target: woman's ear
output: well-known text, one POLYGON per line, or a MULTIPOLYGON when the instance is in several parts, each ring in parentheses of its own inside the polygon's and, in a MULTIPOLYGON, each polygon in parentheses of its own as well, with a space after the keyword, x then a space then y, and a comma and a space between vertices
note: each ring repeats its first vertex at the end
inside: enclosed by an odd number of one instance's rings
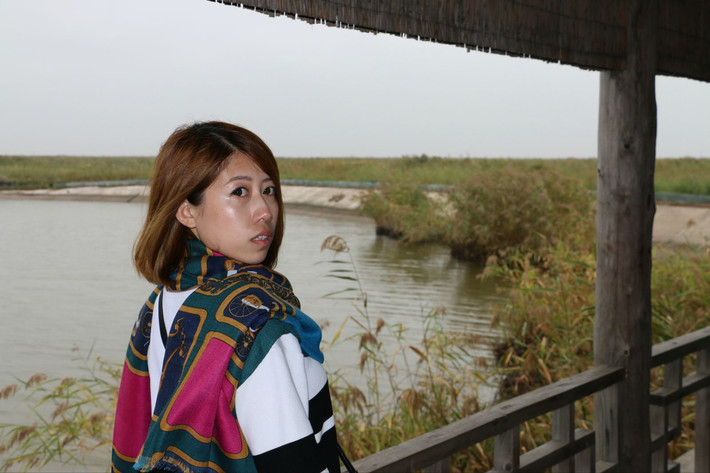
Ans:
POLYGON ((182 224, 186 227, 191 230, 196 227, 195 218, 193 214, 195 209, 186 199, 179 207, 175 215, 176 219, 182 224))

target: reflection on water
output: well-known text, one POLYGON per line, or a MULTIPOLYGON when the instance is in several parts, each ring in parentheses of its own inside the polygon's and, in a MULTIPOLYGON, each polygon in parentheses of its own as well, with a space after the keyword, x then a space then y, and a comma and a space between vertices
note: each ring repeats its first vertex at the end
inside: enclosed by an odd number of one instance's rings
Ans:
MULTIPOLYGON (((0 347, 2 358, 1 387, 37 372, 45 372, 59 378, 78 375, 71 350, 75 345, 85 357, 90 351, 112 361, 121 362, 132 325, 152 286, 137 276, 131 264, 131 247, 144 217, 144 204, 134 203, 12 200, 0 200, 0 262, 0 292, 2 324, 0 347)), ((490 336, 488 306, 499 299, 493 283, 477 279, 482 268, 450 259, 448 249, 435 245, 407 247, 387 238, 375 236, 374 226, 369 219, 333 212, 289 209, 286 221, 286 233, 277 269, 289 277, 305 311, 321 324, 328 324, 324 338, 329 339, 347 315, 356 315, 358 305, 348 301, 323 298, 326 294, 344 289, 354 283, 324 276, 333 268, 326 262, 333 257, 331 252, 320 252, 320 245, 328 235, 338 234, 348 242, 364 290, 368 296, 368 310, 372 317, 403 324, 416 340, 421 334, 423 317, 435 308, 445 307, 447 326, 490 336)), ((354 367, 359 359, 353 350, 336 347, 326 354, 329 370, 354 367)), ((0 404, 0 416, 4 422, 9 413, 5 402, 0 404)), ((481 356, 487 356, 486 348, 481 346, 481 356)), ((346 333, 356 327, 346 324, 346 333)))
POLYGON ((388 287, 387 291, 377 295, 374 303, 376 307, 382 307, 383 314, 388 314, 398 321, 407 321, 411 323, 411 317, 443 306, 447 311, 449 324, 459 326, 485 325, 487 330, 489 323, 488 306, 497 299, 495 283, 489 280, 483 281, 478 278, 483 268, 477 265, 460 262, 449 257, 448 249, 435 245, 406 246, 391 239, 379 237, 372 240, 369 246, 358 255, 359 264, 362 266, 361 275, 367 287, 388 287))

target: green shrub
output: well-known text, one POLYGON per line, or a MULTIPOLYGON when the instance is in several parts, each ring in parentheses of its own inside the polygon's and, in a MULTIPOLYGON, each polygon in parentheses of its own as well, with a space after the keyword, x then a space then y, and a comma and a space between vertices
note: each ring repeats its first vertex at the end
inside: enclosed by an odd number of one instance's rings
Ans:
POLYGON ((576 180, 560 176, 544 169, 530 170, 512 166, 493 170, 485 175, 471 176, 452 190, 449 196, 453 216, 446 240, 454 256, 461 259, 475 261, 485 261, 490 257, 506 257, 510 252, 520 254, 539 253, 541 249, 563 242, 574 242, 579 245, 588 245, 593 241, 594 227, 593 208, 594 198, 576 180))
MULTIPOLYGON (((396 180, 366 194, 362 201, 362 212, 375 220, 378 234, 391 236, 407 243, 438 242, 449 246, 454 257, 464 260, 484 262, 491 257, 509 259, 511 254, 540 254, 543 248, 565 242, 573 247, 592 248, 594 239, 594 198, 577 180, 560 176, 542 167, 496 166, 472 176, 453 186, 451 190, 443 192, 427 192, 421 185, 409 180, 396 180)), ((420 165, 420 160, 413 160, 414 165, 420 165)))
POLYGON ((442 199, 433 198, 418 184, 410 182, 398 182, 385 185, 364 195, 362 199, 362 212, 375 220, 377 234, 390 236, 409 243, 416 243, 436 241, 440 242, 444 234, 446 222, 442 199))

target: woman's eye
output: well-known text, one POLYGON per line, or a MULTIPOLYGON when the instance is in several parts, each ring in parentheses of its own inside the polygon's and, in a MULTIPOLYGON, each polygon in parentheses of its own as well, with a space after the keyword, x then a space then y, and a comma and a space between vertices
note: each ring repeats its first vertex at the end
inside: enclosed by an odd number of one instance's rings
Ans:
POLYGON ((240 197, 243 196, 245 196, 247 193, 247 189, 244 187, 238 187, 232 191, 232 194, 240 197))
POLYGON ((276 196, 276 190, 275 186, 269 186, 262 192, 266 195, 276 196))

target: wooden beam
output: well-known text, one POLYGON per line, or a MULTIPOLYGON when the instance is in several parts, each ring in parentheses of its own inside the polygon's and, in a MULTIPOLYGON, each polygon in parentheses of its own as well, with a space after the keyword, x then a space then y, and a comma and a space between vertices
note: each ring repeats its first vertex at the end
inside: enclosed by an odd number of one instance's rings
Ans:
POLYGON ((598 460, 613 461, 618 457, 619 471, 650 471, 649 375, 651 364, 651 265, 652 229, 655 206, 653 183, 655 162, 656 127, 655 79, 657 52, 658 0, 627 0, 627 69, 600 73, 600 101, 598 141, 597 220, 597 262, 596 313, 594 335, 595 363, 623 367, 627 370, 627 379, 619 385, 618 400, 600 394, 595 397, 595 430, 597 434, 598 460))

